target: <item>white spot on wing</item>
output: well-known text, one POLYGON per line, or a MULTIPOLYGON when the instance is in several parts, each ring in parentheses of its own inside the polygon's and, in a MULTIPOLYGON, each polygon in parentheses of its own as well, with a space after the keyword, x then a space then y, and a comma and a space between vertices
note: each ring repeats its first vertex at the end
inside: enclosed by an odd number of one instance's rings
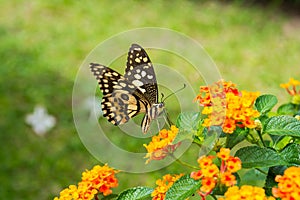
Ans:
POLYGON ((128 85, 130 89, 131 87, 132 89, 135 88, 134 85, 128 85))
POLYGON ((144 71, 142 71, 141 74, 142 77, 145 77, 146 76, 146 72, 144 71))
POLYGON ((137 79, 141 79, 141 76, 139 74, 135 74, 134 77, 137 79))
POLYGON ((138 80, 134 80, 132 83, 136 86, 139 87, 143 85, 143 82, 142 82, 138 80))
POLYGON ((153 75, 147 75, 148 80, 149 79, 152 79, 153 77, 153 75))
POLYGON ((145 89, 139 87, 139 90, 143 93, 147 92, 146 91, 145 89))
POLYGON ((120 84, 122 87, 126 87, 126 83, 122 82, 120 82, 120 84))

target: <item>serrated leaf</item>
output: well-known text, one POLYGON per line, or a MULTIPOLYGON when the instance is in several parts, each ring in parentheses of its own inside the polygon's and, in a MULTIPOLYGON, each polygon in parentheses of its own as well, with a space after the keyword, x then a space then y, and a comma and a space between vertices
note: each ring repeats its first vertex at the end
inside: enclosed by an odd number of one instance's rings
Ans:
POLYGON ((200 188, 201 182, 199 181, 197 181, 190 177, 190 175, 185 175, 176 181, 167 192, 165 198, 165 200, 182 200, 187 198, 191 196, 200 188))
POLYGON ((241 159, 243 168, 249 168, 270 167, 280 165, 286 165, 287 163, 283 160, 281 158, 279 154, 275 151, 269 148, 263 148, 255 146, 250 146, 239 149, 236 153, 235 156, 239 157, 241 159))
POLYGON ((280 153, 280 155, 284 160, 288 161, 289 164, 296 165, 300 165, 300 145, 298 144, 289 144, 291 145, 287 145, 280 153))
POLYGON ((151 194, 153 191, 153 189, 148 187, 144 187, 140 186, 141 187, 136 187, 128 189, 124 191, 118 195, 117 200, 134 200, 132 199, 138 200, 142 200, 148 198, 149 200, 151 194))
POLYGON ((300 137, 300 120, 297 120, 296 118, 289 116, 274 116, 276 117, 272 117, 265 122, 263 132, 266 133, 273 135, 288 136, 300 137))
POLYGON ((255 106, 260 113, 262 114, 260 115, 264 115, 270 111, 271 111, 272 108, 276 105, 278 101, 276 96, 268 94, 264 95, 262 95, 257 98, 255 104, 255 106))
POLYGON ((278 114, 283 115, 291 115, 295 114, 296 110, 296 109, 295 105, 291 103, 286 103, 288 104, 282 104, 279 108, 278 106, 277 112, 278 114))
POLYGON ((263 172, 259 171, 254 168, 250 168, 252 169, 245 169, 241 171, 239 171, 240 175, 242 178, 238 186, 247 185, 261 185, 265 182, 266 176, 266 174, 264 173, 268 168, 260 168, 263 172))
POLYGON ((179 129, 187 131, 196 130, 197 130, 199 123, 201 115, 199 112, 182 112, 184 113, 180 113, 176 121, 176 125, 179 129))
POLYGON ((242 148, 237 151, 235 155, 241 159, 243 168, 253 168, 270 167, 282 165, 300 165, 300 145, 298 144, 290 144, 280 152, 278 152, 270 148, 265 148, 254 146, 250 146, 242 148))

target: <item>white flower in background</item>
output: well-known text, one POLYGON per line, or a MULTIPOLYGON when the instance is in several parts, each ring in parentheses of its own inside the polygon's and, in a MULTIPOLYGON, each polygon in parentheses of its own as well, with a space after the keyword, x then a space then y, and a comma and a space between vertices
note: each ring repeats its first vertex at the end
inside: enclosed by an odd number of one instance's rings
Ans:
POLYGON ((94 115, 95 115, 97 119, 103 114, 102 111, 101 107, 101 103, 99 99, 94 97, 95 96, 91 96, 91 97, 86 98, 83 104, 83 108, 89 112, 89 120, 92 120, 94 115))
POLYGON ((56 122, 56 118, 48 114, 46 108, 42 106, 37 106, 34 108, 34 112, 31 114, 27 114, 25 119, 27 124, 31 125, 34 132, 38 135, 45 135, 51 128, 55 126, 56 122))

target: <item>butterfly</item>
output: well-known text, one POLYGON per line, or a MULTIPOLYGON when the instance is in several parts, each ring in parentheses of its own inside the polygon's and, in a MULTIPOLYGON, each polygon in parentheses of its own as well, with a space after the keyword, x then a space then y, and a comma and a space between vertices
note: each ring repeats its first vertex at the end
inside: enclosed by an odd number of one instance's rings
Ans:
POLYGON ((137 44, 132 44, 128 52, 127 61, 126 63, 125 74, 123 75, 110 68, 100 64, 94 63, 90 63, 90 69, 98 81, 100 89, 103 94, 103 96, 101 104, 103 115, 110 122, 115 125, 120 125, 125 123, 135 116, 141 113, 145 113, 141 124, 142 132, 146 134, 149 129, 151 122, 159 116, 164 110, 164 102, 158 102, 158 89, 156 77, 153 66, 149 57, 144 49, 137 44))

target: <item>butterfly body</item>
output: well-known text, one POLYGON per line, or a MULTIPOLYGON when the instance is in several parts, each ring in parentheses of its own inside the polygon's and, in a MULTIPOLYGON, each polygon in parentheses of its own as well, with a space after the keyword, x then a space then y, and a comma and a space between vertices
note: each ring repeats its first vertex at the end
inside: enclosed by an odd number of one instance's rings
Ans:
POLYGON ((113 123, 115 125, 125 124, 129 119, 141 113, 146 113, 142 121, 142 129, 143 133, 147 132, 150 126, 151 122, 159 116, 163 112, 164 104, 158 102, 158 92, 156 78, 153 66, 147 54, 143 48, 136 44, 132 44, 129 50, 127 60, 125 72, 124 76, 110 68, 100 64, 94 63, 90 63, 90 68, 98 81, 101 90, 103 94, 101 105, 103 113, 103 116, 107 118, 109 122, 113 123))

